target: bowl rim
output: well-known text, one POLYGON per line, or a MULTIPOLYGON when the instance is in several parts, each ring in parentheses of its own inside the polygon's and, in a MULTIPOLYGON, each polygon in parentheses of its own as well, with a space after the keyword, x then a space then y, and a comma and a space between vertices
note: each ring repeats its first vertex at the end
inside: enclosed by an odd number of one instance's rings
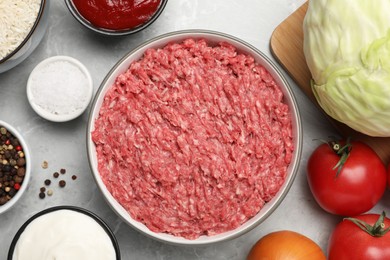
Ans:
POLYGON ((41 0, 41 4, 35 21, 32 27, 29 32, 24 39, 19 45, 19 46, 12 51, 4 57, 5 58, 0 59, 0 64, 4 63, 8 60, 12 58, 30 39, 34 33, 37 28, 47 7, 46 6, 47 1, 50 1, 48 0, 41 0))
POLYGON ((17 243, 20 237, 29 224, 38 218, 42 216, 56 211, 65 210, 69 210, 81 213, 91 218, 97 222, 103 229, 109 237, 111 241, 115 251, 116 255, 116 260, 121 260, 120 247, 115 235, 111 229, 105 221, 100 217, 96 214, 89 210, 76 206, 65 205, 61 206, 56 206, 44 209, 33 215, 26 220, 18 230, 14 236, 10 245, 8 252, 7 260, 12 260, 14 251, 17 243))
POLYGON ((31 72, 28 78, 26 86, 27 99, 28 99, 30 105, 37 114, 43 118, 50 121, 55 122, 64 122, 72 120, 80 116, 84 112, 91 102, 93 94, 93 82, 92 77, 89 71, 83 63, 76 59, 70 56, 59 55, 47 58, 38 63, 31 72), (87 93, 86 101, 83 105, 82 108, 75 113, 63 115, 56 115, 49 112, 37 105, 34 101, 33 95, 31 90, 32 80, 32 75, 40 69, 46 65, 53 62, 57 62, 58 61, 66 61, 79 68, 85 76, 88 83, 86 87, 88 92, 87 93))
POLYGON ((24 156, 26 161, 26 170, 24 178, 19 190, 18 191, 8 202, 3 205, 0 206, 0 214, 1 214, 9 210, 18 202, 25 192, 30 181, 31 177, 31 157, 28 145, 27 144, 25 139, 20 133, 17 129, 8 123, 0 119, 0 126, 4 127, 16 137, 20 143, 23 149, 24 156))
POLYGON ((187 30, 182 30, 166 33, 153 38, 141 44, 124 55, 112 68, 103 79, 93 100, 88 120, 88 124, 86 134, 87 144, 88 161, 94 178, 100 191, 102 192, 103 196, 115 213, 124 221, 136 230, 152 238, 169 244, 178 245, 198 245, 213 244, 218 242, 230 240, 238 237, 248 232, 263 222, 279 206, 286 196, 291 187, 298 172, 302 150, 302 123, 301 116, 294 93, 289 83, 281 71, 270 58, 269 58, 262 52, 250 44, 234 36, 217 31, 200 29, 191 29, 187 30), (235 46, 241 53, 242 46, 248 48, 261 57, 275 73, 283 84, 283 89, 286 91, 285 96, 287 95, 292 116, 293 124, 293 130, 295 131, 294 142, 295 148, 293 157, 289 167, 292 167, 290 176, 287 176, 285 182, 279 190, 280 194, 275 196, 269 203, 273 203, 271 207, 265 212, 260 219, 243 229, 223 237, 212 236, 208 237, 207 241, 182 239, 181 237, 175 237, 171 239, 165 239, 165 233, 156 233, 152 231, 148 233, 136 226, 133 222, 138 222, 129 216, 130 222, 112 205, 110 199, 112 199, 110 193, 102 182, 99 173, 95 171, 94 165, 92 159, 93 153, 90 151, 95 148, 91 136, 93 122, 96 118, 94 116, 94 111, 98 101, 100 99, 105 86, 114 73, 125 61, 138 52, 156 41, 162 40, 175 36, 179 36, 184 37, 181 39, 190 38, 204 38, 208 36, 215 36, 227 39, 242 45, 241 47, 235 46), (277 199, 275 203, 274 199, 277 199))
POLYGON ((156 11, 148 21, 136 27, 128 29, 117 30, 113 30, 97 27, 90 23, 87 19, 82 16, 74 5, 73 0, 64 0, 67 7, 70 12, 75 19, 81 24, 85 27, 94 32, 100 34, 108 36, 123 36, 127 35, 134 34, 144 29, 154 23, 161 14, 165 8, 167 4, 168 0, 161 0, 160 5, 156 11))

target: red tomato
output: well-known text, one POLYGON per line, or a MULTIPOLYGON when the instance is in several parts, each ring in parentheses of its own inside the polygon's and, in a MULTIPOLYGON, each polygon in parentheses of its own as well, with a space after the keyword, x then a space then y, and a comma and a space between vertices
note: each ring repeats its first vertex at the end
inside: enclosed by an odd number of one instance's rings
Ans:
MULTIPOLYGON (((363 230, 356 224, 349 220, 345 219, 336 226, 331 235, 328 246, 328 260, 340 260, 363 259, 365 260, 390 259, 390 233, 387 233, 382 236, 373 236, 363 230)), ((374 225, 380 216, 377 214, 366 214, 355 217, 355 218, 363 221, 370 225, 374 225)), ((390 219, 385 217, 383 222, 385 226, 380 230, 382 231, 390 226, 390 219)))
POLYGON ((390 189, 390 162, 387 167, 387 185, 390 189))
MULTIPOLYGON (((359 215, 371 209, 381 198, 385 192, 387 183, 386 168, 384 164, 376 153, 367 145, 361 142, 352 141, 350 150, 346 149, 349 153, 339 172, 336 166, 340 160, 341 156, 332 149, 333 145, 325 143, 316 148, 308 160, 307 169, 307 178, 309 186, 317 203, 325 210, 333 214, 348 216, 359 215)), ((340 147, 344 146, 346 142, 342 142, 340 147)))

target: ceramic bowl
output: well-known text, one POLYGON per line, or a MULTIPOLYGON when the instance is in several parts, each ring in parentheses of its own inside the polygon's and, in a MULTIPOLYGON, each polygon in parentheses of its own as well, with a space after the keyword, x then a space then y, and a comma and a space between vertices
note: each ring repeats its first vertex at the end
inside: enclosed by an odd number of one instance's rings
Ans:
POLYGON ((128 53, 114 66, 102 82, 93 102, 89 118, 87 133, 87 144, 88 156, 93 175, 98 186, 111 207, 126 223, 143 233, 158 240, 173 244, 186 245, 203 245, 223 241, 237 237, 254 228, 268 218, 284 199, 290 188, 296 175, 300 159, 302 148, 302 129, 300 115, 296 101, 292 91, 288 83, 281 72, 274 64, 274 63, 261 52, 249 44, 233 36, 218 32, 203 30, 188 30, 169 33, 155 38, 146 42, 128 53), (187 239, 164 233, 157 233, 150 230, 143 224, 134 220, 124 208, 113 197, 103 182, 99 173, 96 148, 91 135, 94 129, 95 118, 98 118, 100 109, 105 95, 113 84, 118 75, 126 71, 131 63, 141 58, 145 51, 150 48, 161 48, 172 42, 181 42, 187 38, 200 39, 205 39, 211 45, 221 42, 226 42, 235 46, 239 52, 245 53, 250 55, 270 73, 283 92, 285 100, 290 109, 293 128, 293 144, 295 148, 285 181, 275 196, 252 218, 234 230, 211 236, 203 235, 196 239, 187 239))
POLYGON ((96 33, 107 36, 121 36, 133 34, 143 30, 149 26, 154 23, 164 10, 168 0, 161 0, 160 5, 155 13, 151 16, 149 20, 142 24, 136 27, 128 29, 114 30, 97 27, 81 15, 72 0, 65 0, 66 5, 74 18, 82 25, 86 28, 96 33))
MULTIPOLYGON (((103 245, 101 241, 107 241, 112 247, 112 251, 115 255, 113 260, 120 260, 121 258, 119 245, 114 234, 108 225, 96 214, 86 209, 74 206, 58 206, 54 207, 48 208, 37 213, 28 219, 19 229, 12 240, 8 253, 7 260, 13 260, 15 251, 18 246, 19 240, 23 234, 30 226, 35 225, 31 230, 37 231, 44 241, 49 234, 56 236, 52 239, 60 243, 54 244, 56 248, 51 248, 51 250, 58 250, 57 253, 62 249, 72 250, 73 252, 78 251, 77 246, 73 245, 72 238, 74 239, 82 234, 92 234, 88 233, 78 232, 83 225, 87 225, 91 228, 95 228, 99 229, 99 239, 102 233, 104 233, 108 236, 98 241, 99 243, 95 241, 84 241, 89 246, 103 245), (72 218, 72 223, 66 221, 65 217, 61 217, 62 212, 66 212, 69 211, 73 214, 76 213, 72 218), (54 225, 52 228, 56 230, 57 234, 50 233, 50 226, 45 228, 41 223, 46 223, 54 225), (78 234, 59 234, 62 232, 67 230, 73 230, 77 229, 78 234), (76 223, 76 218, 73 217, 78 215, 80 217, 78 223, 76 223), (87 222, 87 219, 97 223, 97 225, 87 222), (65 223, 67 227, 57 226, 61 223, 65 223), (51 217, 49 220, 41 219, 48 216, 51 217), (54 213, 58 215, 49 216, 49 215, 54 213), (39 226, 37 220, 41 221, 39 226), (52 221, 54 217, 56 221, 52 221)), ((34 243, 35 248, 38 242, 34 243)), ((93 232, 91 229, 87 232, 93 232)), ((65 256, 57 256, 61 258, 65 256)), ((50 240, 45 242, 50 243, 50 240)))
POLYGON ((45 34, 48 24, 49 18, 50 0, 42 0, 39 12, 35 22, 31 30, 26 37, 16 49, 15 49, 2 59, 0 61, 0 73, 5 72, 13 68, 25 60, 36 48, 42 40, 45 34))
POLYGON ((20 185, 20 188, 16 193, 9 201, 4 204, 0 206, 0 214, 1 214, 9 210, 17 204, 18 202, 22 197, 29 185, 30 180, 31 176, 31 158, 29 148, 24 138, 20 132, 16 130, 16 128, 8 123, 1 120, 0 121, 0 127, 3 127, 15 137, 17 138, 22 148, 22 152, 24 153, 25 163, 26 161, 25 168, 25 173, 23 181, 20 185))
POLYGON ((72 120, 80 116, 87 108, 93 96, 93 81, 89 71, 80 61, 72 57, 59 55, 48 58, 40 62, 31 72, 27 81, 27 97, 30 104, 34 111, 44 119, 54 122, 64 122, 72 120))

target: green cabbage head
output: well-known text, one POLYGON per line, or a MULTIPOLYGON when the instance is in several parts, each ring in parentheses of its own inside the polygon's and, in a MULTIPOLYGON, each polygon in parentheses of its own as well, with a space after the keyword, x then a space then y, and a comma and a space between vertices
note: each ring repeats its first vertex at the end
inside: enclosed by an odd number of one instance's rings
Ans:
POLYGON ((339 121, 360 132, 371 136, 390 137, 390 0, 310 0, 307 12, 303 22, 304 40, 304 55, 312 76, 312 90, 319 104, 328 115, 339 121))

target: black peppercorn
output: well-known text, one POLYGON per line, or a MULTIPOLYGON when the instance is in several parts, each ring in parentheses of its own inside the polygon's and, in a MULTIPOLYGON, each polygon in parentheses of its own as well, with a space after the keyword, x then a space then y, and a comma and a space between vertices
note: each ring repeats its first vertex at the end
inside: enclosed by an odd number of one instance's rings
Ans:
POLYGON ((60 180, 59 183, 60 188, 61 187, 65 187, 66 185, 66 184, 65 180, 60 180))
POLYGON ((14 195, 15 195, 17 191, 13 188, 12 187, 8 193, 9 196, 14 197, 14 195))
POLYGON ((40 192, 39 195, 40 198, 43 199, 44 199, 46 195, 45 194, 44 192, 40 192))
POLYGON ((4 165, 3 167, 3 171, 6 172, 10 172, 12 168, 12 166, 11 166, 7 164, 8 165, 4 165))

